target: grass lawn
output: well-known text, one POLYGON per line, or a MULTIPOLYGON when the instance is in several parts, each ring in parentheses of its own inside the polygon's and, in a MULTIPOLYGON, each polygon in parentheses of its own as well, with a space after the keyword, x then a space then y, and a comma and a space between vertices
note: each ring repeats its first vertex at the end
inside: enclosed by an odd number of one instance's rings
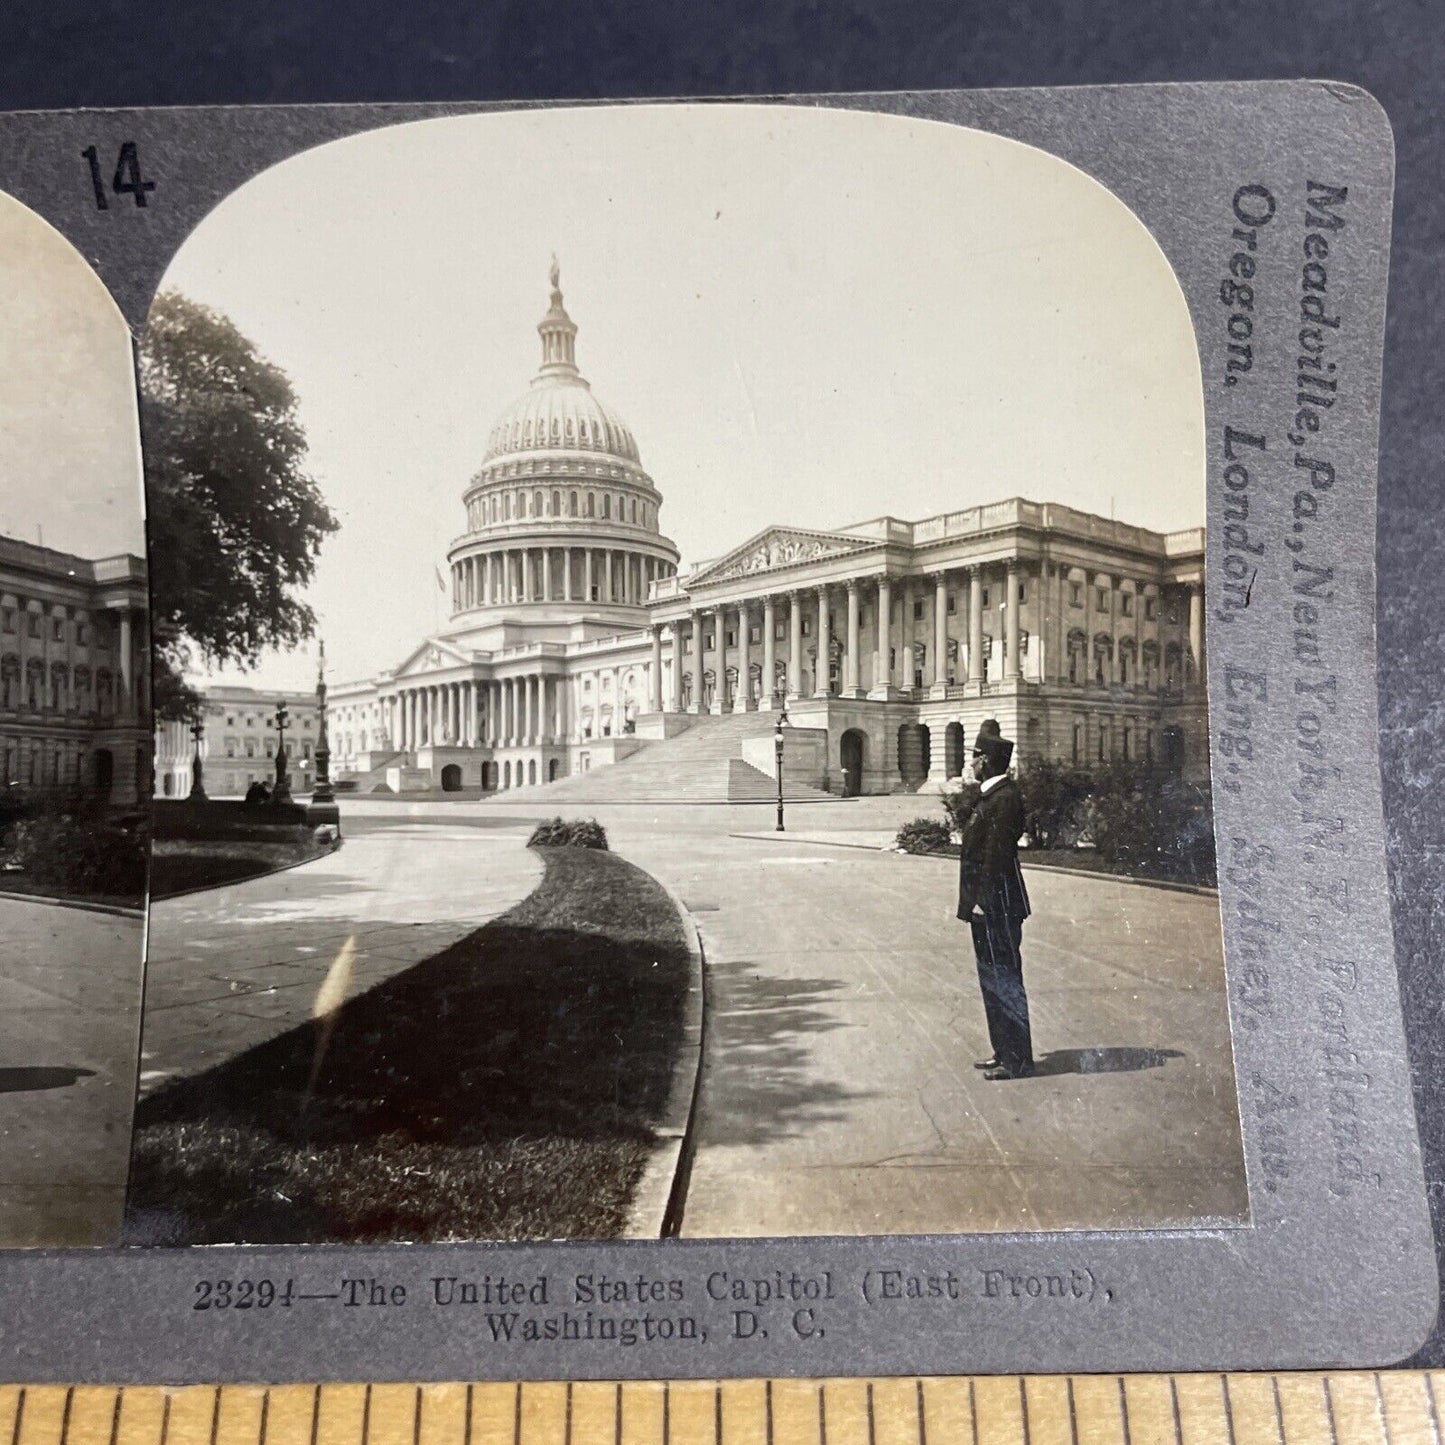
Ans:
POLYGON ((278 839, 196 840, 156 839, 152 845, 150 897, 159 899, 196 889, 218 887, 260 876, 321 856, 331 850, 316 843, 308 830, 297 830, 296 837, 288 835, 278 839))
POLYGON ((682 927, 670 899, 652 878, 613 853, 581 849, 546 849, 544 880, 520 905, 436 956, 346 1002, 327 1025, 308 1022, 202 1075, 174 1082, 142 1102, 136 1115, 127 1236, 136 1243, 317 1242, 615 1237, 655 1140, 651 1128, 665 1105, 682 1030, 690 966, 682 927))

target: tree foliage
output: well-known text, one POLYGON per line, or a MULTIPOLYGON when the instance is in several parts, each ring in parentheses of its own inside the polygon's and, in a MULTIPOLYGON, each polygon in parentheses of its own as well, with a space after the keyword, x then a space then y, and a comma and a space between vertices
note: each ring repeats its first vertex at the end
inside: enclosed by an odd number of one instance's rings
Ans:
POLYGON ((198 701, 183 679, 191 662, 253 664, 264 649, 294 647, 314 633, 315 615, 298 591, 311 581, 320 545, 338 524, 306 469, 307 446, 292 385, 282 369, 265 359, 228 318, 175 292, 165 292, 153 304, 141 348, 139 369, 145 454, 156 710, 162 717, 186 717, 198 701))

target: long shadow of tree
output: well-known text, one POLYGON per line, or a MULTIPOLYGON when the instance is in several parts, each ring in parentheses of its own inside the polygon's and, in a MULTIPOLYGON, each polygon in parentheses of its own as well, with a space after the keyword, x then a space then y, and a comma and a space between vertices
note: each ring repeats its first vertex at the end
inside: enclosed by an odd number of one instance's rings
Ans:
POLYGON ((845 986, 836 979, 760 976, 754 964, 741 960, 722 965, 713 972, 711 987, 716 1006, 710 1010, 700 1139, 709 1144, 761 1144, 803 1134, 819 1126, 846 1118, 852 1104, 872 1096, 867 1091, 851 1089, 817 1075, 808 1038, 850 1026, 831 1012, 829 1004, 845 986))
POLYGON ((546 850, 546 874, 535 892, 512 911, 427 960, 351 999, 326 1020, 307 1022, 204 1073, 173 1082, 142 1102, 137 1113, 127 1224, 133 1242, 307 1241, 454 1238, 606 1237, 619 1231, 668 1095, 682 1030, 689 966, 683 934, 669 899, 652 879, 616 855, 588 850, 546 850))

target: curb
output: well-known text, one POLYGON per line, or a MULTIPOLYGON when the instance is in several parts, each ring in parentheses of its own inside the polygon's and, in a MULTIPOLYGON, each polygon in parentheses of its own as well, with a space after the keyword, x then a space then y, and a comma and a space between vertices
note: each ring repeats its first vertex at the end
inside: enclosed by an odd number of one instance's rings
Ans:
POLYGON ((706 965, 700 937, 690 911, 671 888, 654 878, 673 904, 682 927, 690 961, 691 978, 686 995, 682 1042, 672 1075, 667 1102, 656 1130, 657 1144, 634 1191, 621 1239, 655 1239, 676 1237, 680 1229, 695 1148, 694 1125, 701 1080, 706 1013, 706 965))
POLYGON ((1029 861, 1021 850, 1019 859, 1021 866, 1039 871, 1062 875, 1072 875, 1162 890, 1186 893, 1198 896, 1218 897, 1219 888, 1140 877, 1132 877, 1101 871, 1029 861))
POLYGON ((55 906, 138 920, 144 920, 146 913, 145 906, 134 908, 55 896, 0 889, 0 899, 55 906))

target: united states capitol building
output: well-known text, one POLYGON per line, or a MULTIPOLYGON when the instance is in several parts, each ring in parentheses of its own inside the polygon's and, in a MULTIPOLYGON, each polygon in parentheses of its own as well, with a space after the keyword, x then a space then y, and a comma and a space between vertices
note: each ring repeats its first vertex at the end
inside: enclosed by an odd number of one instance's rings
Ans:
POLYGON ((540 324, 541 365, 527 390, 495 419, 481 466, 462 491, 465 529, 448 548, 451 619, 387 673, 330 689, 332 775, 358 788, 508 790, 591 774, 607 765, 621 796, 630 778, 649 796, 708 761, 699 796, 750 797, 771 777, 774 714, 787 709, 789 784, 849 795, 911 790, 962 772, 978 722, 991 715, 1017 743, 1020 768, 1041 757, 1086 766, 1114 757, 1151 762, 1195 778, 1207 777, 1202 528, 1162 534, 1046 501, 976 496, 976 482, 960 482, 961 508, 916 522, 882 516, 827 532, 769 525, 724 555, 681 571, 679 550, 662 530, 662 495, 626 422, 595 394, 576 364, 577 327, 565 308, 554 264, 550 305, 540 324))

